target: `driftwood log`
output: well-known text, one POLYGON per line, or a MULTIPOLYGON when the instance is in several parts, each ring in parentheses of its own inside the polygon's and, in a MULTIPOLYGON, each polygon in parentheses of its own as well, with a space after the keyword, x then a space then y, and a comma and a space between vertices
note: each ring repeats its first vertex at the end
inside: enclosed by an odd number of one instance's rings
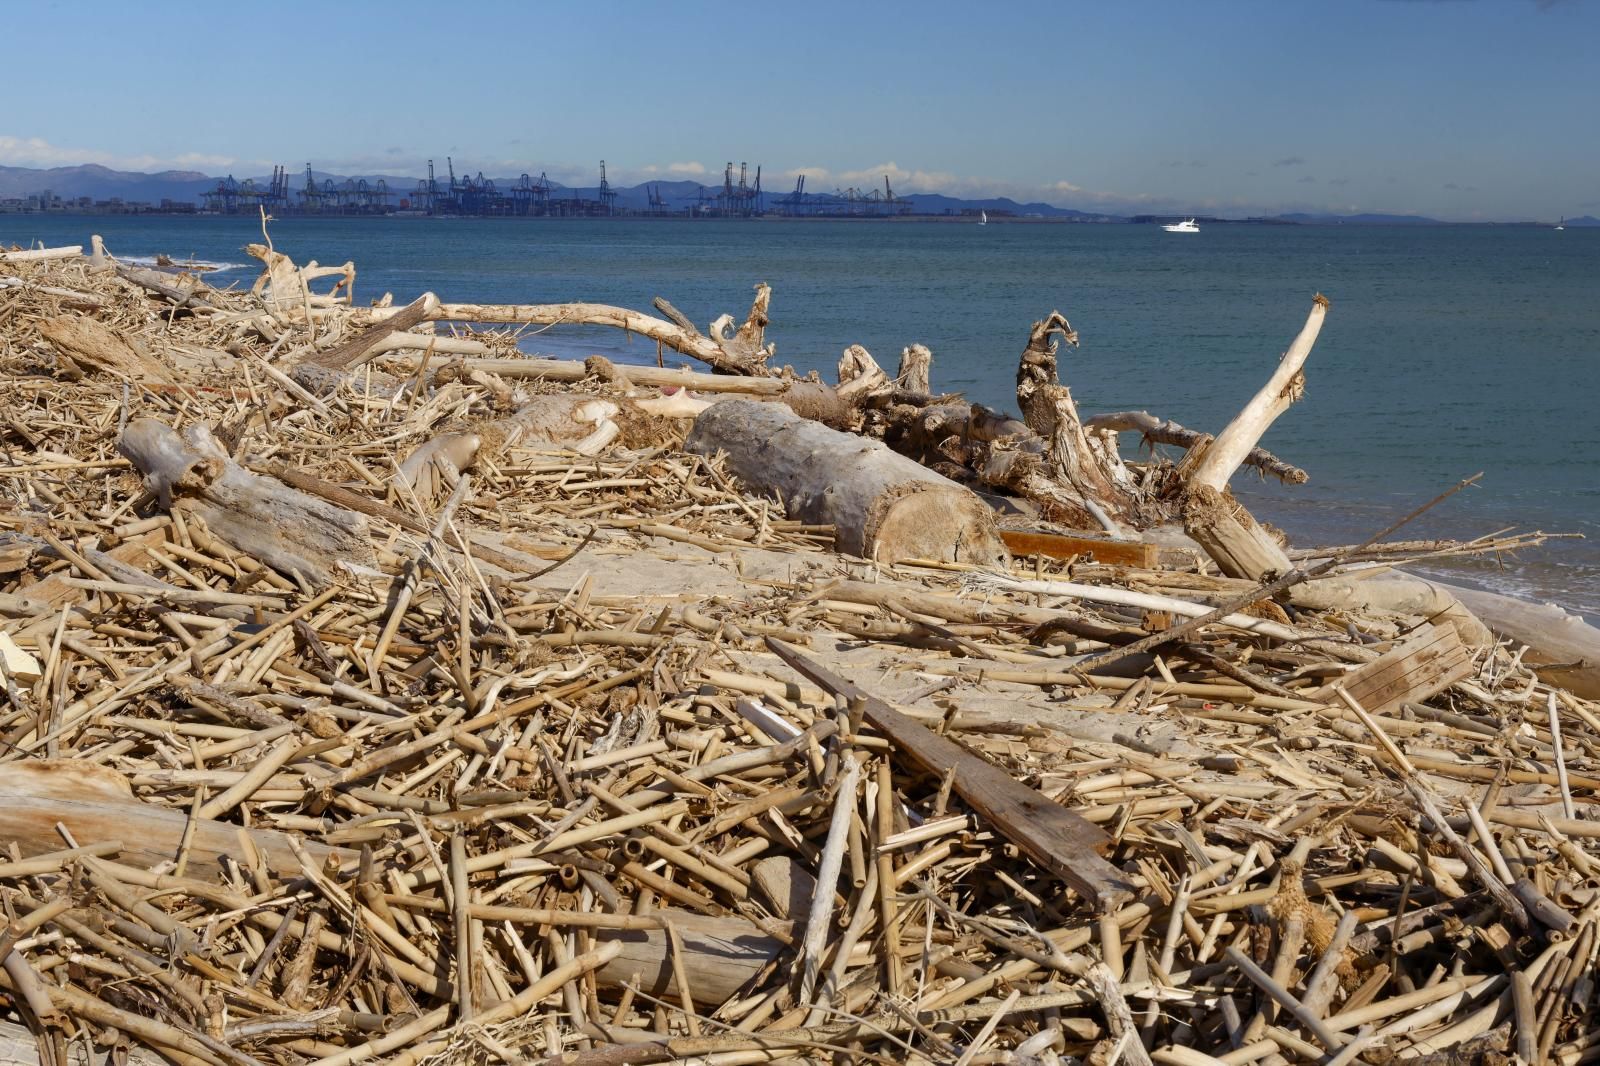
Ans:
POLYGON ((726 453, 731 470, 753 491, 780 498, 793 519, 836 526, 840 550, 862 557, 890 561, 908 558, 931 558, 989 564, 1007 557, 991 511, 973 492, 892 451, 884 444, 834 430, 800 417, 778 405, 729 399, 714 405, 698 417, 685 447, 698 454, 726 453))
POLYGON ((368 526, 364 517, 296 491, 273 479, 252 473, 233 461, 204 424, 193 424, 180 434, 154 419, 138 419, 129 424, 118 443, 118 449, 144 476, 146 486, 167 510, 180 505, 200 516, 210 530, 235 548, 251 554, 284 573, 322 586, 329 582, 339 564, 372 565, 374 559, 368 526))

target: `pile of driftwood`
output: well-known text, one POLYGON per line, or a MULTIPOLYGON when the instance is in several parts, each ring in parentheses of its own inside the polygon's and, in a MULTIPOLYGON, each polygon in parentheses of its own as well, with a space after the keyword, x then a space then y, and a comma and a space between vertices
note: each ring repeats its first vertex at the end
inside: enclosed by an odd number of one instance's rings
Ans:
POLYGON ((658 317, 598 305, 355 304, 355 267, 299 266, 264 243, 262 279, 246 294, 120 263, 93 244, 0 255, 0 904, 0 1059, 61 1066, 107 1055, 190 1064, 813 1062, 961 1063, 1588 1062, 1600 1059, 1594 990, 1600 943, 1600 737, 1592 631, 1406 577, 1396 563, 1533 546, 1540 535, 1293 552, 1234 501, 1226 484, 1242 464, 1297 482, 1305 475, 1255 444, 1303 387, 1303 365, 1328 307, 1320 298, 1267 388, 1215 439, 1139 412, 1083 420, 1058 373, 1058 345, 1077 336, 1054 314, 1024 338, 1016 418, 933 393, 928 349, 909 346, 894 377, 853 347, 833 383, 770 369, 765 286, 745 320, 699 329, 661 300, 658 317), (709 364, 717 373, 521 358, 511 325, 607 322, 709 364), (1131 429, 1178 455, 1126 461, 1115 435, 1131 429))

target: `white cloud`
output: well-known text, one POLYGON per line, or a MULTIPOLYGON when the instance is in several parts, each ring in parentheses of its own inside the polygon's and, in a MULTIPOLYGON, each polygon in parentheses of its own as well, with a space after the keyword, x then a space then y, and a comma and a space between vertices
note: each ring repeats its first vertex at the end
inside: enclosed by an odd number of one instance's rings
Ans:
POLYGON ((667 165, 666 169, 668 173, 684 176, 704 176, 707 172, 706 166, 698 162, 675 162, 667 165))
POLYGON ((232 166, 241 161, 231 156, 194 152, 186 152, 171 157, 148 154, 124 156, 105 151, 59 146, 41 138, 0 135, 0 164, 44 168, 97 164, 120 170, 147 171, 170 169, 216 169, 232 166))

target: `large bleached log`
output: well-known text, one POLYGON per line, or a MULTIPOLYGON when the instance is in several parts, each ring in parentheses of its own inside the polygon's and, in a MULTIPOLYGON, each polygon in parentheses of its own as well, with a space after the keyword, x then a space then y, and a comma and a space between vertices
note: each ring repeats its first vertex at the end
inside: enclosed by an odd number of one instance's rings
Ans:
POLYGON ((991 564, 1007 556, 990 510, 974 493, 875 442, 803 419, 779 405, 731 399, 713 406, 698 417, 685 447, 700 454, 726 453, 731 470, 753 491, 780 497, 793 519, 836 526, 838 549, 862 557, 887 561, 918 557, 991 564))
POLYGON ((1355 570, 1306 582, 1290 590, 1285 597, 1292 606, 1316 610, 1336 609, 1353 612, 1375 612, 1425 617, 1437 625, 1452 625, 1464 645, 1481 648, 1493 642, 1491 631, 1447 589, 1437 584, 1406 574, 1385 570, 1355 570))
POLYGON ((1183 516, 1186 533, 1202 545, 1226 575, 1261 580, 1288 572, 1291 563, 1279 542, 1226 492, 1227 482, 1277 418, 1304 394, 1305 380, 1302 368, 1321 329, 1330 302, 1319 293, 1304 325, 1266 384, 1205 450, 1187 476, 1188 495, 1183 516))
POLYGON ((341 562, 372 567, 374 559, 368 526, 364 517, 292 489, 279 481, 250 472, 233 461, 204 424, 190 425, 181 435, 154 419, 138 419, 129 424, 118 443, 118 450, 144 474, 146 486, 168 510, 179 503, 200 516, 212 532, 237 549, 250 554, 281 571, 319 585, 328 583, 341 562))
MULTIPOLYGON (((126 779, 108 767, 65 759, 61 760, 12 760, 0 768, 0 841, 15 842, 25 857, 62 851, 69 846, 56 827, 64 826, 80 848, 116 841, 121 846, 116 860, 126 865, 148 868, 174 860, 184 836, 188 813, 137 801, 126 779)), ((240 856, 240 832, 246 832, 269 868, 281 876, 293 876, 302 869, 285 833, 259 829, 242 830, 238 825, 196 818, 188 852, 188 868, 194 876, 209 878, 221 872, 220 855, 240 856)), ((299 846, 319 864, 332 855, 341 863, 355 860, 356 853, 306 841, 299 846)))
MULTIPOLYGON (((662 909, 653 913, 668 920, 682 942, 691 995, 697 1004, 713 1008, 735 995, 748 981, 769 964, 786 948, 783 942, 762 932, 758 927, 743 917, 705 915, 682 909, 662 909)), ((597 939, 606 942, 619 941, 623 946, 620 954, 597 971, 597 982, 604 988, 619 988, 638 980, 640 989, 648 994, 676 1001, 680 993, 673 971, 669 939, 665 929, 597 931, 597 939)))

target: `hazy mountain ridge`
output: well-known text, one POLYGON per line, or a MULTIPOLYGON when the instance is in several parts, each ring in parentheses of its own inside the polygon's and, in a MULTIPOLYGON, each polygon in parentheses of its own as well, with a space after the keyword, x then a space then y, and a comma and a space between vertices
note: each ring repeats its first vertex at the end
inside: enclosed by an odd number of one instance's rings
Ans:
MULTIPOLYGON (((47 190, 66 200, 87 196, 97 201, 113 198, 157 204, 164 199, 193 203, 225 179, 193 171, 170 170, 152 173, 118 171, 95 163, 44 169, 0 165, 0 199, 25 198, 47 190)), ((1040 201, 1021 203, 1009 197, 953 197, 941 193, 901 193, 917 215, 941 216, 985 211, 1002 216, 1113 222, 1129 220, 1126 216, 1060 207, 1040 201)), ((721 188, 720 181, 652 180, 629 186, 612 185, 618 208, 642 212, 649 209, 652 190, 659 194, 669 211, 684 211, 697 200, 702 190, 714 197, 721 188)), ((1267 221, 1309 225, 1451 225, 1446 221, 1413 214, 1363 213, 1345 215, 1299 212, 1273 215, 1267 221)), ((388 174, 342 175, 313 170, 312 176, 319 187, 330 180, 337 188, 349 181, 365 181, 371 188, 381 179, 396 202, 413 194, 420 177, 388 174)), ((593 186, 574 187, 551 181, 552 192, 559 197, 598 198, 598 189, 593 186)), ((305 171, 288 173, 288 188, 292 199, 305 187, 305 171)), ((790 187, 764 190, 769 211, 792 192, 790 187)), ((1568 227, 1600 227, 1600 218, 1589 215, 1565 219, 1568 227)), ((491 178, 499 190, 507 190, 520 181, 520 176, 491 178)), ((269 175, 248 175, 260 188, 271 184, 269 175)), ((808 196, 832 193, 833 189, 808 189, 808 196)), ((447 187, 448 177, 436 171, 436 182, 447 187)))
POLYGON ((89 196, 95 199, 118 197, 127 200, 159 202, 162 198, 192 200, 204 190, 215 186, 217 179, 198 172, 173 170, 151 173, 118 171, 95 163, 75 166, 40 169, 0 165, 0 198, 18 198, 31 196, 47 190, 65 199, 89 196))

